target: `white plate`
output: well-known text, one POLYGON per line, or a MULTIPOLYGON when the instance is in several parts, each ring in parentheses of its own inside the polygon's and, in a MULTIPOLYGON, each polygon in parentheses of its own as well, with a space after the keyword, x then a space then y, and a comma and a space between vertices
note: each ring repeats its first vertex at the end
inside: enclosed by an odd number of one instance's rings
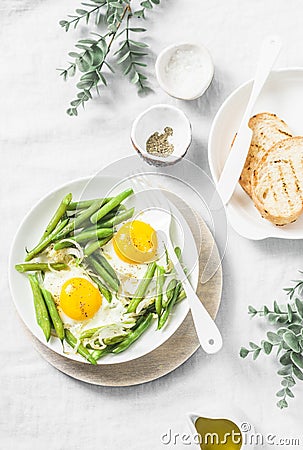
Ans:
MULTIPOLYGON (((303 68, 290 68, 273 71, 265 85, 254 109, 253 114, 264 112, 275 113, 288 124, 294 135, 303 135, 303 68)), ((208 153, 210 168, 213 178, 217 182, 230 149, 232 141, 241 121, 252 87, 251 80, 242 85, 230 95, 220 108, 214 120, 210 133, 208 153)), ((282 227, 278 227, 263 219, 255 207, 252 201, 242 188, 238 185, 227 208, 227 213, 230 224, 239 234, 249 239, 259 240, 271 237, 290 239, 303 239, 303 215, 294 223, 282 227)))
MULTIPOLYGON (((53 336, 47 344, 42 331, 36 322, 31 290, 26 276, 17 272, 14 268, 15 264, 23 262, 25 254, 25 247, 32 248, 39 240, 44 229, 52 214, 56 209, 60 201, 66 193, 72 192, 74 200, 101 197, 111 191, 112 187, 119 184, 119 187, 113 190, 113 194, 120 191, 127 186, 127 182, 121 186, 118 179, 108 178, 102 178, 102 186, 100 186, 100 178, 91 179, 87 178, 73 181, 52 192, 35 205, 22 222, 17 232, 10 252, 9 269, 9 277, 10 287, 14 302, 20 316, 33 335, 37 337, 42 343, 59 354, 71 359, 86 363, 84 359, 78 355, 63 353, 61 342, 53 336), (85 191, 85 196, 81 194, 85 191)), ((186 299, 176 307, 170 321, 162 331, 156 331, 155 327, 156 323, 135 343, 126 351, 117 355, 109 355, 99 360, 98 364, 109 364, 126 362, 144 355, 154 350, 166 341, 178 328, 186 317, 189 309, 186 299)), ((176 218, 173 238, 175 245, 179 245, 183 250, 183 259, 186 266, 192 267, 191 282, 196 288, 198 281, 199 268, 198 263, 198 254, 194 239, 185 220, 177 209, 171 205, 173 214, 176 218), (186 246, 184 246, 184 235, 186 235, 186 246), (196 261, 195 266, 192 260, 196 261)))

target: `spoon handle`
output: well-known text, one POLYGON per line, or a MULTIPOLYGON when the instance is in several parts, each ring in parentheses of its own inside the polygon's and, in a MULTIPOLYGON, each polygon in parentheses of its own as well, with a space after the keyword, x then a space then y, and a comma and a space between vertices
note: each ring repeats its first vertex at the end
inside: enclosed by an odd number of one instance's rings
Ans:
POLYGON ((191 311, 196 331, 200 344, 204 351, 210 354, 218 352, 222 347, 223 343, 221 334, 215 323, 208 313, 188 280, 178 259, 176 256, 172 245, 167 243, 167 248, 170 259, 171 259, 177 274, 183 285, 191 311))

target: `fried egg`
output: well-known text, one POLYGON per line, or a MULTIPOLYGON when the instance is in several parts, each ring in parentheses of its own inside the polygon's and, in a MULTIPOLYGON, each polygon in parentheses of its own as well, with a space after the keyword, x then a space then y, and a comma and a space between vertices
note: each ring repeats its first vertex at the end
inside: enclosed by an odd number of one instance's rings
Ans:
POLYGON ((102 296, 97 286, 91 279, 86 271, 82 268, 72 264, 68 270, 53 272, 46 272, 43 284, 45 288, 51 293, 56 303, 59 314, 65 326, 69 328, 77 338, 83 330, 106 325, 122 323, 125 319, 126 307, 116 296, 113 296, 112 302, 108 303, 106 299, 102 296))
MULTIPOLYGON (((120 278, 121 284, 121 295, 126 296, 132 296, 141 280, 144 276, 149 262, 157 260, 158 264, 166 267, 166 262, 165 247, 163 242, 156 230, 157 214, 153 211, 149 210, 141 213, 133 220, 125 222, 120 225, 112 240, 105 245, 101 251, 102 253, 110 263, 120 278)), ((154 292, 155 284, 154 279, 149 286, 148 292, 154 292)))

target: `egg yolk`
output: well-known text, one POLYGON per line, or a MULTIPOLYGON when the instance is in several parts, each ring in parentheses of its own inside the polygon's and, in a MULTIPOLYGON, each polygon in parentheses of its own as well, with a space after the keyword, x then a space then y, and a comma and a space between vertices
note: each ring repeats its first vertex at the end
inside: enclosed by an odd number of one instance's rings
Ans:
POLYGON ((155 260, 157 252, 157 248, 158 244, 157 239, 157 235, 154 229, 149 224, 135 219, 134 221, 128 222, 121 226, 121 227, 115 235, 113 239, 113 246, 116 253, 121 260, 131 264, 146 263, 155 260))
POLYGON ((92 318, 102 305, 102 297, 98 289, 89 281, 83 278, 71 278, 63 284, 60 295, 60 306, 65 314, 72 319, 79 321, 92 318))

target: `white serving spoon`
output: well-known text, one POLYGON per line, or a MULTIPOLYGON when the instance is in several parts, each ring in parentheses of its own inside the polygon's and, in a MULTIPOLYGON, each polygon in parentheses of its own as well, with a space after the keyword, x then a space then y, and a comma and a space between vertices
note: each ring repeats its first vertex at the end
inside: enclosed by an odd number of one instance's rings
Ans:
POLYGON ((223 343, 221 333, 213 320, 201 302, 195 291, 192 287, 175 253, 170 236, 170 231, 172 219, 172 214, 168 200, 160 190, 154 191, 149 191, 150 187, 145 183, 143 175, 140 175, 140 181, 137 179, 132 180, 136 191, 136 187, 144 190, 140 194, 144 193, 145 203, 150 208, 158 209, 161 213, 157 222, 157 231, 159 231, 164 235, 166 248, 168 254, 173 264, 178 277, 182 283, 183 288, 185 292, 192 315, 195 328, 200 344, 204 351, 210 354, 217 353, 222 347, 223 343))
POLYGON ((224 204, 227 204, 232 196, 239 179, 245 163, 252 137, 252 130, 249 128, 248 123, 253 111, 256 102, 266 81, 277 58, 280 52, 282 44, 278 37, 267 37, 263 43, 261 50, 253 85, 252 91, 245 111, 231 150, 229 155, 226 161, 217 186, 217 190, 224 204))

